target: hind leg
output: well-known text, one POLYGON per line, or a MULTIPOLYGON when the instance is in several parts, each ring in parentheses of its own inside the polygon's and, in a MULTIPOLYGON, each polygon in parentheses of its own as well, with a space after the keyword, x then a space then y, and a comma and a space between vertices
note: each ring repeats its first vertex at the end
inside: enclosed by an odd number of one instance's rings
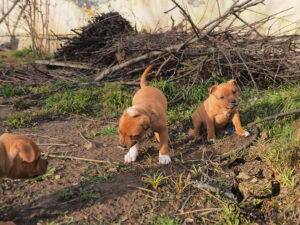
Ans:
POLYGON ((190 133, 194 138, 196 140, 200 140, 202 138, 200 134, 200 131, 202 127, 203 123, 203 122, 200 117, 200 116, 194 113, 192 118, 193 126, 194 129, 190 129, 190 133))

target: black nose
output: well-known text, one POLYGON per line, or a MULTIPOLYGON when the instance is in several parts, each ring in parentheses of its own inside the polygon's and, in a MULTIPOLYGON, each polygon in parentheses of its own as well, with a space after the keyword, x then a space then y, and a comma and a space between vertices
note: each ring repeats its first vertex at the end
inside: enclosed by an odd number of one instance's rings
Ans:
POLYGON ((120 144, 118 145, 122 148, 126 148, 126 145, 124 144, 120 144))
POLYGON ((232 104, 236 104, 237 103, 236 99, 231 99, 230 102, 232 104))

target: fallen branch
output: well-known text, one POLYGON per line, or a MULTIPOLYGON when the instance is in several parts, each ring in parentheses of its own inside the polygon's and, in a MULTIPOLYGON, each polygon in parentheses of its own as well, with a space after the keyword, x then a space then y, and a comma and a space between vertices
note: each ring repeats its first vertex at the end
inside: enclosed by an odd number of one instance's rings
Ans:
POLYGON ((202 181, 193 180, 189 183, 194 187, 207 190, 208 191, 213 193, 222 195, 237 202, 238 201, 236 196, 232 193, 221 189, 217 187, 212 186, 206 183, 200 182, 202 181))
POLYGON ((37 145, 42 146, 77 146, 77 144, 73 144, 71 143, 67 144, 57 143, 37 143, 37 145))
POLYGON ((154 191, 141 187, 137 186, 133 186, 129 185, 126 187, 131 188, 133 188, 148 192, 153 194, 158 195, 158 193, 154 191))
POLYGON ((213 212, 222 210, 222 208, 207 208, 203 209, 199 209, 185 212, 174 214, 178 216, 179 215, 183 215, 196 213, 201 212, 213 212))
POLYGON ((54 158, 67 159, 75 160, 84 161, 99 163, 109 163, 120 164, 117 162, 112 162, 108 160, 100 160, 90 159, 78 157, 72 156, 55 155, 53 154, 41 153, 41 155, 48 157, 54 158))
POLYGON ((270 116, 268 116, 257 121, 256 122, 252 122, 247 125, 248 127, 252 127, 257 124, 260 123, 261 123, 266 121, 275 120, 282 117, 289 115, 291 115, 295 114, 300 113, 300 109, 297 109, 289 112, 281 113, 270 116))
POLYGON ((97 68, 82 64, 83 63, 69 62, 64 62, 49 60, 37 60, 33 63, 44 65, 56 66, 60 67, 64 67, 80 69, 94 70, 99 71, 99 68, 97 68))

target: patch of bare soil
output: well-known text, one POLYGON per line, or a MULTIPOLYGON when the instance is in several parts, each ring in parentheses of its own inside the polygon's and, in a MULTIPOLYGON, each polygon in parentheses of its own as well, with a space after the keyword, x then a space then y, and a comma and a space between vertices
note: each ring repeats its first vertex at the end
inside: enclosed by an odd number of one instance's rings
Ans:
MULTIPOLYGON (((4 179, 0 181, 0 220, 12 220, 17 224, 44 224, 54 220, 60 224, 66 224, 72 222, 76 224, 90 223, 103 224, 122 222, 122 224, 142 224, 146 221, 153 219, 154 215, 165 213, 171 215, 177 214, 186 198, 191 198, 184 207, 184 211, 202 208, 221 207, 218 201, 204 193, 190 186, 181 192, 176 187, 171 180, 176 181, 176 176, 189 172, 193 163, 189 163, 189 160, 201 160, 204 152, 211 152, 211 157, 221 153, 218 151, 227 152, 240 145, 244 144, 248 139, 234 135, 224 138, 214 145, 195 144, 183 129, 183 136, 178 139, 174 136, 181 128, 172 128, 170 132, 170 143, 173 150, 173 162, 167 166, 158 165, 158 149, 159 145, 151 133, 147 134, 142 142, 137 162, 127 165, 123 164, 123 158, 126 152, 117 148, 119 137, 115 135, 99 136, 89 139, 97 146, 88 150, 83 146, 86 142, 79 132, 86 133, 92 127, 100 129, 108 125, 117 127, 117 121, 107 121, 87 120, 75 117, 59 121, 45 122, 33 128, 9 129, 8 132, 30 136, 33 140, 39 144, 43 153, 74 156, 88 159, 107 160, 115 163, 95 163, 86 161, 52 158, 48 158, 49 164, 49 169, 53 172, 40 181, 30 180, 14 180, 4 179), (143 178, 146 174, 151 174, 160 172, 167 176, 170 176, 170 180, 153 193, 135 187, 146 187, 143 178)), ((205 218, 213 224, 215 213, 213 212, 205 218)), ((10 112, 1 107, 1 115, 10 112)), ((183 214, 182 219, 187 218, 183 214)), ((148 190, 152 188, 148 186, 148 190)))

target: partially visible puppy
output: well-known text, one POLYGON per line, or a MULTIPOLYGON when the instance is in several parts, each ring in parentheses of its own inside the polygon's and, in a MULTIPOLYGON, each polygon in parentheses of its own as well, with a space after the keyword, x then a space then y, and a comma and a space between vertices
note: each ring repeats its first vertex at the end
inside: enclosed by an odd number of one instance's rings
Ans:
POLYGON ((190 130, 190 132, 196 140, 201 139, 200 130, 204 124, 207 130, 207 141, 214 141, 216 137, 215 134, 215 128, 219 129, 224 127, 229 121, 231 118, 234 125, 237 135, 248 137, 250 134, 242 128, 239 115, 239 112, 237 108, 239 102, 238 97, 239 93, 239 89, 235 80, 231 80, 227 82, 217 85, 212 86, 209 91, 209 96, 192 115, 193 127, 195 128, 190 130))
MULTIPOLYGON (((22 179, 29 178, 44 174, 47 168, 47 161, 40 158, 40 151, 38 147, 31 139, 24 136, 21 136, 5 133, 0 136, 0 178, 5 177, 13 179, 22 179)), ((15 225, 15 223, 11 221, 0 221, 0 225, 15 225)))
POLYGON ((140 85, 141 87, 134 96, 132 102, 133 106, 125 110, 119 121, 120 147, 125 148, 130 148, 128 153, 125 156, 125 162, 134 162, 138 155, 138 148, 139 142, 149 127, 154 133, 157 139, 160 143, 159 158, 159 164, 167 164, 171 162, 171 159, 169 155, 168 140, 169 139, 168 132, 166 115, 167 111, 167 100, 164 94, 158 89, 154 87, 147 86, 146 79, 148 73, 152 66, 148 66, 141 77, 141 81, 140 85))
POLYGON ((40 158, 40 151, 37 145, 28 137, 5 133, 0 136, 0 178, 5 177, 13 179, 21 179, 34 177, 45 173, 47 168, 47 161, 40 158))

